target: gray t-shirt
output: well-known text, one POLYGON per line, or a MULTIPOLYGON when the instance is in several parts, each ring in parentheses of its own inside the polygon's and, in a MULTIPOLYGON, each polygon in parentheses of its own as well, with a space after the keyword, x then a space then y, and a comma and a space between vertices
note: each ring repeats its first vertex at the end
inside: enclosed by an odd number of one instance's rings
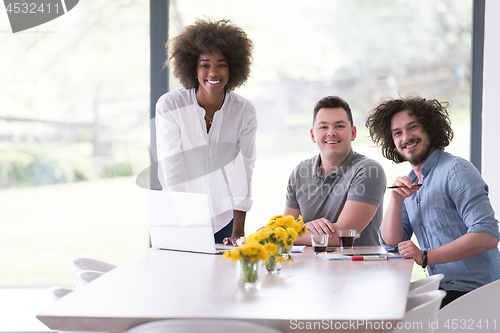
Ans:
POLYGON ((360 238, 355 241, 355 245, 364 246, 379 245, 378 231, 383 215, 383 201, 386 185, 386 177, 382 166, 377 162, 351 150, 351 152, 336 171, 329 174, 326 178, 322 176, 320 168, 320 155, 311 158, 300 162, 290 175, 286 197, 286 205, 291 208, 299 209, 304 221, 307 222, 324 217, 332 222, 336 222, 347 200, 352 200, 375 205, 379 207, 372 220, 363 231, 360 238))

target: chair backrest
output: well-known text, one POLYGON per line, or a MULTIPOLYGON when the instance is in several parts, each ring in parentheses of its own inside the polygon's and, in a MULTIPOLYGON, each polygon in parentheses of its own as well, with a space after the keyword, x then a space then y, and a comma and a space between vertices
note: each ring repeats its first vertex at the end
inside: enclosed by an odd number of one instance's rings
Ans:
POLYGON ((105 273, 97 271, 89 270, 83 270, 78 272, 76 278, 76 282, 77 288, 80 288, 96 279, 101 276, 105 274, 105 273))
POLYGON ((500 280, 497 280, 474 290, 466 294, 451 302, 440 310, 438 314, 438 318, 439 328, 434 332, 469 332, 476 329, 479 332, 500 332, 500 308, 499 304, 500 298, 500 280))
POLYGON ((161 320, 140 325, 133 328, 125 333, 200 333, 198 332, 209 333, 233 332, 242 333, 281 333, 281 331, 269 327, 243 321, 229 320, 183 320, 174 319, 170 320, 161 320))
POLYGON ((105 273, 117 267, 117 266, 106 262, 90 258, 82 257, 75 257, 70 260, 70 263, 73 269, 74 275, 80 271, 85 270, 91 270, 103 272, 105 273))
POLYGON ((435 274, 435 275, 410 282, 410 289, 408 295, 408 297, 414 296, 424 292, 436 290, 439 288, 440 281, 444 278, 444 274, 435 274))
POLYGON ((406 313, 403 321, 399 323, 395 330, 392 332, 397 333, 413 333, 411 332, 420 333, 430 333, 434 332, 434 327, 429 324, 434 323, 436 320, 441 303, 446 294, 446 292, 442 290, 435 290, 408 297, 406 313))
POLYGON ((54 287, 49 288, 48 292, 52 297, 54 301, 59 299, 59 298, 63 297, 73 291, 75 290, 71 288, 62 287, 58 286, 54 286, 54 287))
POLYGON ((76 257, 69 260, 72 268, 75 281, 77 288, 80 287, 81 281, 78 277, 79 272, 86 270, 96 271, 105 273, 117 267, 117 266, 106 262, 90 258, 82 257, 76 257))

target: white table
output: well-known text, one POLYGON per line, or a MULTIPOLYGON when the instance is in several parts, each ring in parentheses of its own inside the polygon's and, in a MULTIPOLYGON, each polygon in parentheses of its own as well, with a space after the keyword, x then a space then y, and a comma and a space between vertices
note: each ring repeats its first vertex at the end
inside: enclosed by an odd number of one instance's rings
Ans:
MULTIPOLYGON (((318 331, 324 332, 324 325, 329 325, 333 328, 343 327, 356 332, 368 331, 368 325, 394 325, 404 317, 413 261, 404 259, 392 259, 385 261, 326 261, 314 255, 310 246, 302 254, 293 254, 295 261, 283 263, 283 268, 279 274, 263 274, 260 290, 248 290, 238 287, 235 264, 219 255, 213 255, 151 249, 129 262, 115 269, 77 291, 66 296, 36 317, 53 330, 66 330, 122 332, 142 323, 163 319, 223 318, 243 320, 266 325, 285 331, 295 331, 302 327, 323 326, 318 331), (369 321, 356 323, 355 330, 350 321, 369 321)), ((382 250, 378 247, 355 247, 354 251, 368 253, 382 250)))

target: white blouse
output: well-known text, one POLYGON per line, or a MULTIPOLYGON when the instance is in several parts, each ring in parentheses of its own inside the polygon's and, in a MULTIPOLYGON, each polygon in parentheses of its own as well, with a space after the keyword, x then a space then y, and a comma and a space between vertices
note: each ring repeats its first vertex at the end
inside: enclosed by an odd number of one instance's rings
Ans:
POLYGON ((249 211, 252 205, 251 192, 251 179, 256 156, 255 141, 257 127, 256 110, 248 100, 233 92, 227 92, 222 108, 215 112, 211 127, 208 133, 206 129, 205 110, 198 105, 195 89, 182 88, 170 92, 160 97, 156 105, 156 136, 159 180, 164 190, 183 192, 206 193, 210 198, 214 234, 230 222, 233 216, 232 210, 249 211))

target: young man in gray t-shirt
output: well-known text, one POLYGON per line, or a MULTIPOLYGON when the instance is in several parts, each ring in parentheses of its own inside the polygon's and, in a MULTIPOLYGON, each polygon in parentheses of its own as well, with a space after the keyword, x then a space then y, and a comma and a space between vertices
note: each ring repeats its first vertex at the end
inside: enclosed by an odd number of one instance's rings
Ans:
POLYGON ((349 104, 339 97, 329 96, 320 100, 314 108, 313 127, 310 131, 312 141, 317 144, 319 151, 318 155, 302 162, 291 173, 287 189, 285 215, 302 216, 308 230, 305 235, 296 240, 295 244, 311 245, 311 234, 326 233, 330 235, 329 246, 338 246, 339 242, 336 231, 342 229, 355 229, 360 234, 360 238, 355 241, 355 245, 379 245, 378 230, 382 220, 383 201, 386 185, 386 179, 384 171, 379 163, 353 151, 350 143, 356 139, 356 128, 353 124, 352 115, 349 104))

